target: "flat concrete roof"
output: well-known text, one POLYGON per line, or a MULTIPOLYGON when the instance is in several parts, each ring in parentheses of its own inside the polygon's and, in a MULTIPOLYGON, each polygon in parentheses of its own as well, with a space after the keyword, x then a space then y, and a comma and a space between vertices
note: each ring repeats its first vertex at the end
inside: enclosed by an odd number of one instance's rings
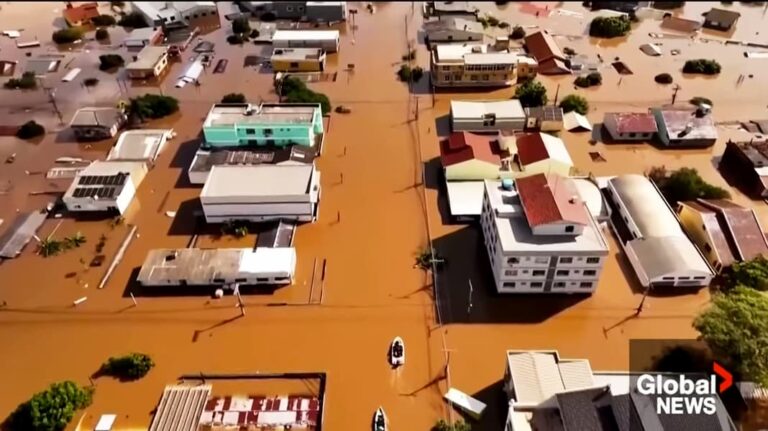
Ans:
POLYGON ((69 126, 79 127, 102 126, 110 129, 115 124, 119 123, 120 119, 123 114, 121 110, 113 107, 85 107, 77 110, 73 116, 69 126))
POLYGON ((265 104, 258 106, 247 104, 215 104, 211 109, 204 123, 204 127, 231 126, 238 124, 257 124, 290 123, 296 124, 305 123, 312 123, 316 110, 321 109, 319 103, 315 106, 284 104, 265 104))
POLYGON ((311 40, 339 40, 339 30, 276 30, 272 37, 272 41, 288 41, 311 40))
POLYGON ((481 120, 485 115, 494 114, 498 119, 515 118, 526 118, 525 112, 519 100, 514 99, 499 101, 500 100, 485 101, 451 101, 451 118, 455 120, 458 119, 472 119, 481 120))
POLYGON ((116 143, 112 148, 107 156, 107 160, 155 160, 172 131, 169 129, 138 129, 123 132, 119 137, 116 143))
POLYGON ((447 191, 451 215, 456 216, 479 216, 482 212, 482 205, 484 193, 484 185, 483 181, 446 181, 447 191))
POLYGON ((163 46, 157 46, 147 45, 142 50, 137 53, 137 60, 127 64, 124 68, 129 69, 138 69, 142 70, 154 68, 161 59, 167 52, 167 47, 163 46))
POLYGON ((149 252, 141 268, 137 280, 144 285, 164 285, 170 282, 184 281, 191 285, 208 285, 219 284, 213 280, 220 279, 231 281, 241 278, 273 274, 293 274, 295 268, 296 258, 295 249, 289 247, 273 248, 260 247, 255 250, 248 248, 239 249, 233 248, 211 249, 156 249, 149 252))
POLYGON ((234 197, 304 195, 308 193, 314 169, 313 165, 285 166, 233 166, 219 165, 213 167, 200 195, 201 198, 210 197, 234 197))

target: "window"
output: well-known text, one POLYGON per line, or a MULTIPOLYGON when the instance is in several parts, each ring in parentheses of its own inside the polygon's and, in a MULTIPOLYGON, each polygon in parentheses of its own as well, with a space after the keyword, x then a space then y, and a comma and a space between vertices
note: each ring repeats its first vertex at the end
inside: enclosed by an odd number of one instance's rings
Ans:
POLYGON ((291 68, 297 68, 299 67, 299 63, 297 62, 291 62, 290 65, 291 68))
POLYGON ((265 283, 269 281, 269 278, 257 278, 256 281, 258 283, 265 283))
POLYGON ((633 133, 629 133, 629 136, 630 138, 634 138, 636 135, 636 133, 632 132, 633 133))
POLYGON ((583 273, 584 276, 595 276, 596 274, 596 270, 584 270, 583 273))
POLYGON ((516 270, 506 270, 504 274, 506 275, 504 276, 516 276, 518 275, 518 271, 516 270))
POLYGON ((275 144, 275 141, 272 139, 266 139, 265 141, 265 145, 266 145, 270 146, 275 144))
POLYGON ((303 12, 304 10, 304 6, 297 6, 297 9, 299 12, 303 12))
POLYGON ((470 76, 470 80, 475 81, 478 79, 478 75, 473 74, 470 76))
POLYGON ((686 276, 683 276, 679 277, 679 280, 690 280, 690 277, 686 276))
POLYGON ((565 282, 555 282, 553 286, 555 288, 564 288, 565 286, 565 282))
POLYGON ((663 280, 673 280, 676 278, 672 277, 662 277, 663 280))
POLYGON ((224 283, 224 279, 222 278, 214 278, 213 281, 213 283, 220 284, 224 283))
POLYGON ((703 280, 707 278, 704 276, 697 276, 693 278, 695 279, 693 280, 703 280))
POLYGON ((544 276, 546 273, 546 271, 544 270, 533 270, 532 272, 532 276, 544 276))
POLYGON ((199 15, 197 14, 193 14, 192 18, 193 17, 195 19, 197 19, 199 15))
POLYGON ((589 264, 597 264, 600 262, 600 258, 598 257, 589 257, 586 259, 586 263, 589 264))
POLYGON ((507 261, 508 264, 518 264, 519 262, 519 258, 515 257, 510 257, 512 258, 508 258, 507 261))
POLYGON ((571 257, 562 257, 559 259, 559 263, 564 264, 570 264, 573 262, 573 258, 571 257))
POLYGON ((445 71, 450 71, 450 67, 448 66, 442 66, 442 70, 445 71))
POLYGON ((593 285, 593 283, 591 282, 581 282, 579 285, 580 288, 591 288, 593 285))
POLYGON ((482 80, 487 81, 489 80, 489 75, 487 74, 483 74, 482 76, 482 80))
POLYGON ((565 228, 565 232, 568 233, 573 233, 575 228, 573 225, 567 225, 565 228))
POLYGON ((508 288, 514 288, 515 286, 515 282, 504 282, 503 285, 503 287, 508 288))
POLYGON ((273 129, 269 128, 265 128, 264 130, 263 128, 263 133, 265 136, 269 136, 273 135, 273 129))
POLYGON ((286 7, 286 11, 288 12, 292 12, 294 11, 294 7, 291 5, 287 6, 286 7))
POLYGON ((524 274, 528 274, 529 272, 529 270, 522 270, 523 275, 524 274))
POLYGON ((237 283, 244 283, 248 280, 245 278, 236 278, 235 281, 237 283))
POLYGON ((550 258, 548 257, 537 257, 534 259, 534 263, 541 264, 548 264, 550 260, 550 258))
POLYGON ((539 288, 543 287, 543 283, 541 282, 531 282, 530 285, 531 288, 539 288))
POLYGON ((170 21, 175 21, 175 16, 171 16, 173 17, 170 17, 170 21))
POLYGON ((249 128, 247 129, 245 129, 246 135, 255 135, 255 129, 249 128))
POLYGON ((277 277, 276 276, 275 281, 280 282, 286 282, 290 280, 290 277, 277 277))
POLYGON ((568 276, 570 272, 568 271, 570 270, 557 270, 556 273, 557 276, 568 276))

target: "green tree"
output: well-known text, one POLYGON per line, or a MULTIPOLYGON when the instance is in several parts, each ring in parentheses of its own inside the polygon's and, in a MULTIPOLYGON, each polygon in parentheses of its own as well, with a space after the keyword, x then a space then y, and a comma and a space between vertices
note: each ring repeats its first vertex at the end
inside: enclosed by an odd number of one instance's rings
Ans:
POLYGON ((518 98, 523 107, 536 107, 545 105, 548 101, 546 88, 539 82, 535 80, 528 80, 517 86, 515 93, 515 98, 518 98))
POLYGON ((590 36, 605 38, 611 38, 624 36, 629 33, 631 27, 629 18, 625 16, 613 16, 609 17, 596 17, 591 21, 589 31, 590 36))
POLYGON ((768 291, 768 259, 762 256, 759 256, 749 261, 739 262, 734 263, 731 267, 725 274, 725 278, 726 288, 734 288, 739 285, 756 289, 762 291, 768 291))
POLYGON ((526 32, 524 28, 520 26, 515 26, 510 34, 510 37, 515 40, 523 39, 526 35, 526 32))
POLYGON ((147 94, 134 98, 130 99, 130 112, 137 115, 142 119, 158 119, 173 114, 179 110, 178 100, 172 97, 154 94, 147 94))
POLYGON ((563 98, 559 105, 565 113, 569 112, 574 111, 580 114, 585 115, 589 109, 589 105, 587 100, 582 96, 575 94, 571 94, 563 98))
POLYGON ((101 367, 98 374, 107 375, 123 380, 136 380, 145 376, 155 365, 151 358, 147 355, 142 353, 130 353, 130 354, 118 357, 110 357, 101 367))
POLYGON ((289 76, 276 83, 276 89, 280 94, 285 102, 292 103, 319 103, 323 114, 330 112, 332 108, 329 98, 324 94, 315 92, 308 88, 302 80, 289 76))
POLYGON ((16 132, 16 137, 23 139, 32 139, 45 134, 45 128, 41 125, 37 123, 33 120, 30 120, 22 125, 16 132))
POLYGON ((81 39, 83 37, 84 33, 82 29, 78 27, 71 27, 55 31, 52 35, 52 40, 57 44, 62 44, 71 43, 81 39))
POLYGON ((238 34, 248 34, 251 30, 250 24, 248 18, 245 16, 241 16, 236 18, 232 21, 232 27, 233 33, 238 34))
POLYGON ((100 65, 99 66, 99 70, 106 71, 118 68, 123 66, 125 62, 122 56, 117 54, 105 54, 99 56, 100 65))
POLYGON ((711 99, 705 97, 697 96, 692 98, 688 101, 693 105, 699 106, 702 104, 706 104, 710 106, 710 107, 714 105, 711 99))
POLYGON ((657 9, 666 10, 679 8, 684 6, 685 2, 659 1, 654 1, 653 4, 653 8, 657 9))
POLYGON ((107 29, 105 28, 98 28, 95 33, 95 36, 96 40, 100 41, 105 40, 109 38, 109 33, 107 29))
POLYGON ((721 66, 718 62, 714 60, 702 59, 696 59, 692 60, 687 60, 684 65, 683 69, 683 73, 713 75, 719 74, 721 71, 721 66))
POLYGON ((76 411, 87 407, 92 403, 93 389, 81 387, 72 381, 64 381, 53 384, 47 389, 34 395, 31 399, 19 406, 9 418, 10 431, 60 431, 65 429, 74 416, 76 411))
POLYGON ((109 15, 100 15, 91 19, 91 22, 96 26, 111 26, 115 25, 117 21, 116 20, 113 16, 109 15))
POLYGON ((461 420, 451 424, 441 419, 432 427, 431 431, 471 431, 471 425, 461 420))
POLYGON ((655 82, 661 84, 671 84, 673 81, 673 77, 668 73, 663 73, 656 75, 654 78, 655 82))
POLYGON ((693 325, 701 334, 701 339, 706 342, 715 357, 740 378, 753 381, 763 386, 768 386, 768 363, 765 352, 768 352, 768 297, 763 293, 747 287, 737 286, 726 294, 718 294, 713 300, 712 305, 694 320, 693 325))
POLYGON ((8 89, 35 89, 37 86, 37 80, 34 72, 24 72, 20 79, 12 78, 4 83, 4 87, 8 89))
POLYGON ((709 184, 703 180, 696 169, 690 168, 682 168, 669 174, 664 167, 656 167, 651 170, 649 176, 657 185, 668 202, 673 205, 681 201, 695 200, 699 198, 710 199, 725 199, 730 198, 730 193, 722 188, 709 184))
POLYGON ((144 16, 139 12, 134 11, 125 15, 118 21, 118 25, 135 29, 138 28, 144 28, 149 26, 144 16))
POLYGON ((246 103, 246 98, 244 94, 240 93, 229 93, 222 97, 221 102, 222 103, 228 103, 239 104, 246 103))
POLYGON ((83 244, 87 242, 86 237, 79 231, 71 236, 65 238, 66 245, 70 248, 78 248, 83 244))

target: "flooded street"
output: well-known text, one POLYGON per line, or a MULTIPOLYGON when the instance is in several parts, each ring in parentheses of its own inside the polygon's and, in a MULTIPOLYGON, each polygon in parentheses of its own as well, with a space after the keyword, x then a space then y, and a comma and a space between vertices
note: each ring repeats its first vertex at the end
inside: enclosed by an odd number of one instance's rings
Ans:
MULTIPOLYGON (((318 221, 298 228, 294 242, 299 258, 295 283, 270 295, 246 296, 247 315, 240 319, 236 298, 138 296, 136 307, 129 296, 135 274, 150 249, 186 247, 195 231, 194 219, 200 188, 189 184, 185 173, 198 146, 202 122, 211 106, 229 92, 243 92, 250 102, 275 101, 271 73, 244 66, 247 56, 260 55, 263 45, 228 46, 229 23, 202 37, 215 43, 215 57, 230 60, 225 74, 204 73, 199 87, 172 87, 193 54, 187 51, 158 85, 120 87, 120 77, 97 71, 98 55, 112 50, 93 41, 86 42, 70 67, 84 67, 77 81, 60 83, 63 68, 50 77, 65 123, 79 106, 112 105, 119 99, 157 91, 179 98, 182 112, 144 127, 171 127, 177 132, 143 182, 123 224, 115 226, 110 220, 48 219, 39 235, 61 238, 81 231, 89 240, 82 247, 48 259, 37 255, 32 242, 18 258, 0 264, 0 335, 5 354, 0 361, 0 378, 8 390, 0 391, 0 418, 53 381, 72 379, 84 385, 106 358, 134 351, 150 354, 157 366, 139 382, 121 383, 103 377, 95 380, 96 395, 83 423, 90 423, 106 412, 118 414, 117 429, 146 428, 164 386, 189 373, 327 372, 324 423, 326 430, 366 430, 376 407, 384 405, 394 430, 425 430, 450 413, 440 397, 451 385, 490 404, 479 430, 497 430, 502 403, 501 384, 506 349, 558 349, 564 358, 590 358, 594 370, 622 370, 628 366, 628 339, 696 337, 690 321, 709 301, 709 293, 648 298, 640 318, 631 318, 642 296, 615 238, 608 233, 611 251, 596 293, 591 297, 501 297, 494 295, 482 239, 476 226, 447 225, 441 212, 446 206, 438 181, 438 136, 444 134, 450 99, 509 99, 515 88, 479 93, 438 93, 433 100, 425 78, 414 87, 414 96, 394 76, 409 40, 421 39, 420 3, 380 3, 372 16, 361 3, 349 2, 360 13, 344 27, 340 51, 328 59, 337 81, 310 84, 313 89, 327 94, 333 104, 351 107, 351 115, 331 114, 318 164, 323 188, 318 221), (448 265, 437 274, 437 299, 429 276, 413 266, 415 257, 431 240, 448 265), (408 363, 397 371, 390 370, 386 355, 389 343, 396 334, 406 340, 408 363), (97 286, 132 225, 139 231, 104 289, 97 286), (313 265, 327 261, 322 305, 306 305, 315 289, 320 289, 313 265), (105 265, 95 268, 87 267, 103 234, 105 265), (94 75, 101 80, 97 87, 87 91, 78 81, 94 75), (88 301, 74 308, 71 302, 85 295, 88 301), (469 280, 475 288, 469 308, 469 280)), ((636 25, 627 41, 596 43, 584 34, 591 15, 578 3, 550 3, 549 10, 562 7, 583 14, 583 18, 554 14, 548 18, 527 14, 511 3, 499 10, 493 3, 478 4, 507 23, 551 29, 559 43, 587 56, 620 57, 635 73, 622 79, 606 62, 600 88, 578 91, 590 100, 589 121, 600 123, 604 112, 645 109, 672 101, 672 88, 652 82, 656 73, 669 72, 680 85, 678 103, 702 95, 713 100, 715 121, 768 118, 765 60, 744 58, 744 47, 681 39, 663 39, 664 56, 648 58, 637 47, 653 40, 647 33, 659 31, 659 21, 648 20, 636 25), (724 70, 717 79, 683 77, 680 70, 686 58, 717 58, 724 70), (736 87, 739 74, 755 75, 736 87), (682 49, 679 56, 668 55, 672 48, 682 49)), ((79 145, 57 118, 43 93, 0 90, 0 123, 13 124, 33 118, 48 128, 48 134, 37 143, 0 136, 0 160, 15 152, 16 162, 0 166, 0 233, 18 212, 42 208, 53 196, 29 196, 30 191, 65 191, 71 180, 47 180, 44 174, 59 156, 104 158, 114 140, 79 145)), ((694 167, 712 184, 727 186, 714 165, 729 137, 745 137, 745 132, 720 127, 720 139, 711 150, 663 151, 644 144, 625 146, 590 145, 590 133, 560 133, 579 171, 598 176, 647 171, 651 166, 694 167), (601 151, 607 162, 593 162, 589 151, 601 151)), ((49 37, 63 3, 15 4, 2 2, 0 29, 23 28, 21 40, 39 38, 43 47, 30 49, 36 55, 56 51, 49 37)), ((743 13, 733 38, 765 43, 763 8, 731 6, 743 13)), ((199 236, 197 247, 252 247, 256 236, 219 238, 214 229, 199 236)), ((575 92, 571 76, 538 78, 548 87, 551 100, 575 92)), ((0 60, 25 58, 9 38, 0 37, 0 60)), ((733 188, 735 202, 754 207, 765 224, 768 205, 751 201, 733 188)), ((716 3, 686 5, 685 16, 698 16, 716 3)), ((416 61, 428 70, 429 53, 420 43, 416 61)), ((110 45, 118 45, 124 30, 113 27, 110 45)))

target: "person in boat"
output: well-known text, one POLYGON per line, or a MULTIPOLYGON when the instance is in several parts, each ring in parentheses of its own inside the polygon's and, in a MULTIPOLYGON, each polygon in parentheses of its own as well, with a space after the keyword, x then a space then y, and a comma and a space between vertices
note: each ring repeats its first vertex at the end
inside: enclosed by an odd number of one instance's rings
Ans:
POLYGON ((403 352, 403 348, 401 343, 398 341, 394 343, 393 350, 393 355, 396 357, 401 357, 403 352))

